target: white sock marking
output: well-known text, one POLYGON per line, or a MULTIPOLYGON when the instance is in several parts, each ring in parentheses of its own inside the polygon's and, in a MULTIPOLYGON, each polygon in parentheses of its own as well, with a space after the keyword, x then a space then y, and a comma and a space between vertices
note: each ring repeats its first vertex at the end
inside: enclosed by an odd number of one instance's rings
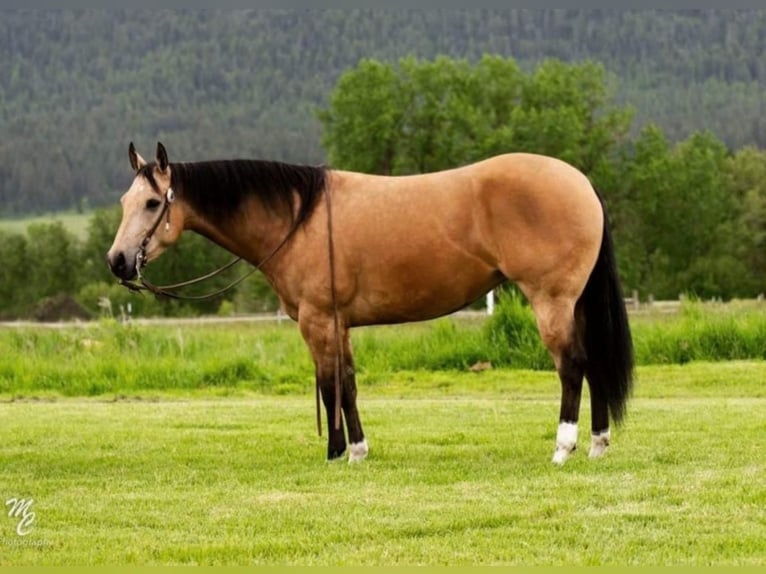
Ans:
POLYGON ((609 447, 610 441, 610 431, 608 428, 607 430, 592 434, 591 445, 589 456, 591 458, 597 458, 603 456, 609 447))
POLYGON ((555 452, 551 461, 556 464, 563 464, 572 452, 575 450, 577 441, 578 427, 576 423, 561 422, 558 427, 555 452))
POLYGON ((359 462, 365 459, 369 451, 368 446, 366 439, 364 439, 358 443, 351 443, 349 446, 349 464, 359 462))

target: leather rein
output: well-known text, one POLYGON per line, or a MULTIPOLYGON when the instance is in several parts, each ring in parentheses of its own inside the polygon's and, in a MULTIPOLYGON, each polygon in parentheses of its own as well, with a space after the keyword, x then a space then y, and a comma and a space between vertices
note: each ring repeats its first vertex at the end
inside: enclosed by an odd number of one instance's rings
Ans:
POLYGON ((137 282, 121 279, 119 283, 134 292, 148 291, 158 296, 181 300, 207 300, 220 295, 231 289, 265 266, 287 242, 292 236, 296 228, 292 227, 285 237, 268 256, 246 273, 220 289, 201 295, 183 295, 174 291, 182 288, 200 283, 216 276, 229 269, 242 260, 242 257, 236 257, 216 270, 196 278, 172 284, 159 286, 154 284, 143 275, 142 270, 146 263, 146 248, 156 232, 164 217, 166 232, 170 226, 170 207, 176 197, 172 188, 167 188, 162 205, 162 209, 142 241, 136 259, 137 282))
MULTIPOLYGON (((216 276, 238 263, 243 258, 237 257, 215 270, 197 278, 168 285, 158 286, 150 282, 142 273, 142 269, 146 264, 146 249, 164 218, 166 232, 170 227, 170 207, 176 197, 171 186, 165 194, 161 210, 140 245, 136 260, 136 270, 138 282, 121 279, 119 283, 134 292, 149 291, 156 295, 181 300, 205 300, 213 298, 228 291, 265 266, 282 248, 296 231, 297 226, 293 226, 279 244, 259 263, 246 273, 227 285, 207 294, 194 296, 182 295, 173 291, 181 288, 196 284, 216 276)), ((334 382, 335 395, 334 412, 334 428, 339 431, 341 424, 341 410, 342 370, 344 362, 343 349, 340 338, 340 324, 335 277, 335 259, 333 234, 331 193, 328 185, 325 189, 327 209, 328 245, 331 297, 332 301, 335 355, 334 382)), ((316 383, 316 410, 318 435, 322 435, 319 379, 316 383)))

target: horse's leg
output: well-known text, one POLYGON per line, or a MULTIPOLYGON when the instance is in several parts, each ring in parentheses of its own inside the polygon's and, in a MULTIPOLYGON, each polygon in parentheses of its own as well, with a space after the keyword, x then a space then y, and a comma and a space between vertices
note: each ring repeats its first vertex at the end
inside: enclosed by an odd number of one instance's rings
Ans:
MULTIPOLYGON (((591 427, 592 431, 589 457, 594 458, 602 456, 606 451, 610 442, 609 417, 608 405, 607 401, 594 390, 588 381, 590 389, 591 419, 591 427)), ((586 322, 585 317, 585 311, 582 300, 579 300, 575 308, 576 331, 579 335, 581 341, 585 335, 586 322)), ((582 354, 587 358, 587 352, 583 351, 582 354)))
POLYGON ((594 458, 601 457, 606 451, 610 443, 610 436, 608 406, 606 400, 597 397, 591 391, 591 407, 592 429, 591 445, 589 457, 594 458))
MULTIPOLYGON (((334 460, 344 455, 346 448, 346 440, 343 425, 335 429, 335 410, 336 406, 335 369, 336 354, 333 318, 322 313, 302 309, 299 315, 299 325, 301 333, 310 351, 315 364, 316 383, 319 388, 327 417, 328 448, 327 453, 327 460, 334 460)), ((342 327, 341 337, 347 336, 345 328, 342 327)))
POLYGON ((555 449, 552 461, 557 464, 563 464, 572 452, 576 449, 582 386, 585 369, 585 358, 581 343, 577 334, 574 311, 574 299, 564 298, 535 297, 531 299, 541 337, 553 359, 561 384, 562 391, 559 420, 555 449))
MULTIPOLYGON (((316 373, 316 380, 327 415, 328 439, 328 461, 342 456, 346 449, 346 440, 343 428, 335 429, 336 395, 335 369, 336 365, 336 342, 333 319, 320 313, 308 310, 300 312, 299 326, 314 360, 316 373)), ((349 463, 363 460, 368 455, 368 447, 363 431, 356 403, 357 392, 353 357, 349 330, 341 325, 338 333, 343 352, 342 356, 344 363, 341 369, 341 399, 340 404, 348 433, 349 447, 349 463)))
POLYGON ((363 431, 356 403, 357 391, 355 377, 355 371, 350 339, 350 332, 346 330, 344 341, 344 376, 342 400, 342 407, 348 433, 349 447, 349 463, 357 462, 363 460, 368 455, 368 446, 363 431))

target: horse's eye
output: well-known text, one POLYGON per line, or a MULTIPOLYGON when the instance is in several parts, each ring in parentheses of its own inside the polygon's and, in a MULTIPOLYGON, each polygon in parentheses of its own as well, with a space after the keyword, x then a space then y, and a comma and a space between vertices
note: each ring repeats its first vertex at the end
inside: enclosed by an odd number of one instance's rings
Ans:
POLYGON ((146 205, 146 209, 151 210, 156 210, 159 206, 161 202, 157 199, 152 198, 152 199, 147 200, 146 205))

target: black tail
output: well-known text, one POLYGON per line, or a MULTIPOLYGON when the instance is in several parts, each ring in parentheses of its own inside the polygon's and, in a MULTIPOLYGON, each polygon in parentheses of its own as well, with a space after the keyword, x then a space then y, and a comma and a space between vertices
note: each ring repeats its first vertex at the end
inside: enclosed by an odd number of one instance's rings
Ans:
POLYGON ((602 243, 596 264, 578 303, 584 309, 585 327, 584 341, 587 359, 585 372, 592 394, 606 401, 612 420, 619 424, 625 416, 627 401, 632 391, 634 362, 632 339, 626 309, 617 271, 614 250, 605 209, 602 243))

